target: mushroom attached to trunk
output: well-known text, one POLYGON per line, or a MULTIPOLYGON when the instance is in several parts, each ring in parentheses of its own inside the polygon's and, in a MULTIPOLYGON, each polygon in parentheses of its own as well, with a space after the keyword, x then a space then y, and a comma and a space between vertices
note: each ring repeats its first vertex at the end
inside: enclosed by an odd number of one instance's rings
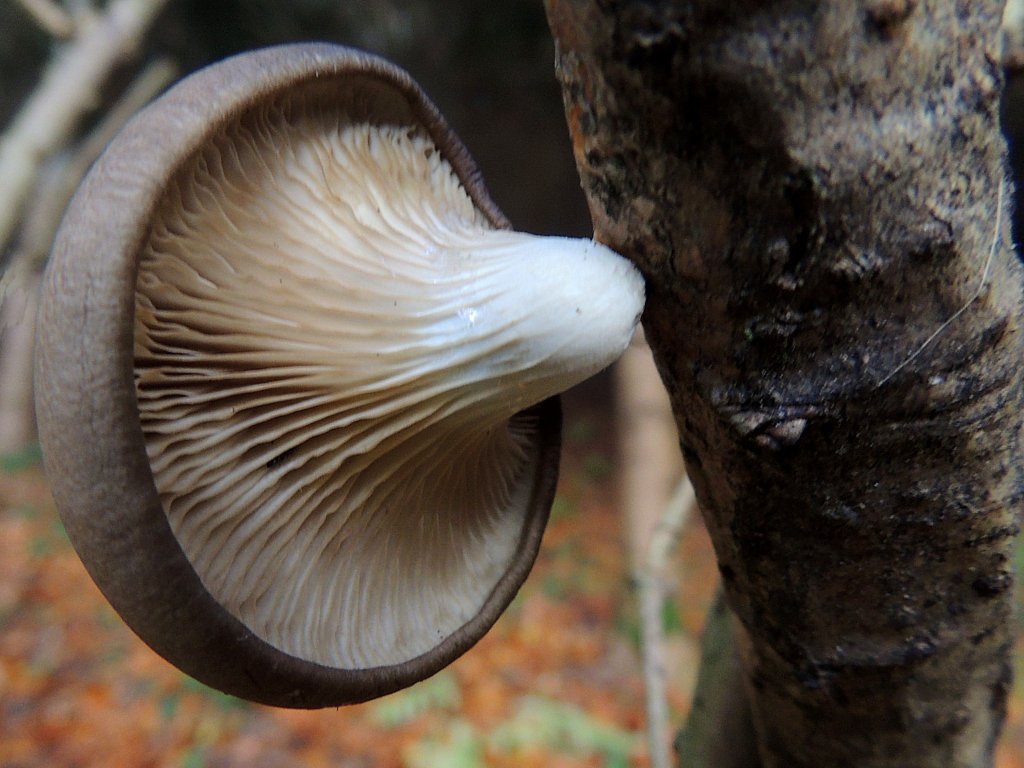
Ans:
POLYGON ((536 556, 557 478, 560 414, 556 394, 610 364, 626 346, 643 305, 643 281, 626 261, 597 243, 512 232, 484 188, 467 152, 408 75, 376 57, 329 45, 301 45, 267 49, 225 61, 194 74, 138 115, 94 166, 68 210, 52 254, 40 312, 37 354, 37 409, 47 471, 67 530, 90 573, 127 623, 154 649, 186 672, 223 691, 278 706, 324 706, 359 701, 401 688, 440 669, 478 640, 512 599, 536 556))

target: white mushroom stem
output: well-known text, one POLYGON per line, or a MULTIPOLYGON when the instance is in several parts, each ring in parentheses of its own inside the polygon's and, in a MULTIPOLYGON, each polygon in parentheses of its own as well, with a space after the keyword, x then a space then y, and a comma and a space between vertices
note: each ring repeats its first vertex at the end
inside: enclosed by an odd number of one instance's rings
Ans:
POLYGON ((258 635, 289 654, 335 667, 362 668, 403 662, 428 650, 474 616, 512 560, 522 527, 535 457, 528 438, 535 426, 515 414, 592 375, 613 361, 627 345, 643 306, 643 281, 627 262, 598 243, 493 230, 427 135, 414 127, 341 123, 313 101, 294 99, 250 114, 223 132, 177 178, 161 206, 140 264, 137 288, 136 369, 140 414, 156 481, 171 527, 209 592, 258 635))

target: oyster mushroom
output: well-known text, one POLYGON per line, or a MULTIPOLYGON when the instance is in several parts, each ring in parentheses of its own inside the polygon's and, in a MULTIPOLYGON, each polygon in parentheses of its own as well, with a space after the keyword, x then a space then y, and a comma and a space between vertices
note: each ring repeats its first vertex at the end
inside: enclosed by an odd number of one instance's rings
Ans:
POLYGON ((643 305, 643 281, 628 262, 595 242, 515 233, 491 201, 467 152, 408 74, 378 58, 334 45, 296 45, 261 50, 218 63, 187 78, 136 117, 96 163, 70 205, 54 247, 41 301, 36 359, 37 411, 47 473, 70 538, 94 580, 133 630, 156 651, 195 678, 226 692, 271 705, 313 707, 355 702, 397 690, 437 671, 475 643, 512 599, 535 559, 557 478, 561 425, 556 394, 605 367, 625 349, 643 305))

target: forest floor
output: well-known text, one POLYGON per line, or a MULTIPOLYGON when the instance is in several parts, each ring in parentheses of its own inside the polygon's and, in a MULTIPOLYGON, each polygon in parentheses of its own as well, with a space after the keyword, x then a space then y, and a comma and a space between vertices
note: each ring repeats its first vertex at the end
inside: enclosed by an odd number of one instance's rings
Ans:
MULTIPOLYGON (((36 448, 0 459, 0 768, 206 768, 480 768, 550 768, 647 766, 636 603, 625 560, 625 537, 616 504, 615 441, 607 402, 569 401, 561 486, 537 565, 514 603, 490 633, 448 669, 408 690, 365 705, 315 711, 280 710, 249 704, 213 691, 179 673, 135 638, 101 597, 71 549, 50 499, 36 448)), ((690 520, 672 565, 677 587, 664 613, 670 705, 674 728, 685 716, 696 667, 700 631, 717 576, 707 537, 699 519, 690 520)), ((1018 682, 996 768, 1024 768, 1024 688, 1018 682)))

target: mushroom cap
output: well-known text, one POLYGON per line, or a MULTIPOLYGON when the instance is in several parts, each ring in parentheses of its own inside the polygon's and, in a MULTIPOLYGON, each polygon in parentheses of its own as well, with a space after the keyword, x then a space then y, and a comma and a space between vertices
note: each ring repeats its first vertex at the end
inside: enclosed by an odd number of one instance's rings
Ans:
POLYGON ((642 307, 643 284, 628 263, 598 244, 514 233, 489 197, 466 150, 409 75, 377 57, 334 45, 290 45, 244 54, 191 75, 138 115, 97 161, 69 206, 48 266, 39 315, 36 358, 36 406, 47 474, 69 536, 94 580, 130 627, 165 659, 214 688, 255 701, 290 707, 334 706, 384 695, 436 672, 476 642, 513 598, 536 556, 557 480, 561 416, 556 393, 607 365, 624 348, 642 307), (557 287, 523 299, 523 275, 557 287))

